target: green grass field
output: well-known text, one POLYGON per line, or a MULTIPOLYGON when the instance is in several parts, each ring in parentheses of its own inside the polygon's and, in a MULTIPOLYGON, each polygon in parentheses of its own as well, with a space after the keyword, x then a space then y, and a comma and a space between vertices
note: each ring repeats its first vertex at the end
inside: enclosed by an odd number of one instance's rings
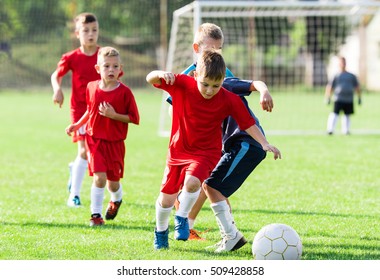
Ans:
MULTIPOLYGON (((156 252, 153 248, 153 231, 155 224, 155 201, 159 192, 166 154, 168 139, 157 137, 158 115, 162 96, 157 89, 135 90, 141 116, 141 126, 131 126, 126 144, 127 148, 125 177, 122 181, 124 192, 124 202, 117 218, 100 228, 89 228, 91 177, 86 177, 81 195, 83 207, 76 209, 66 207, 67 192, 68 164, 76 156, 76 147, 63 130, 69 122, 68 98, 67 89, 64 108, 60 109, 52 104, 50 88, 40 91, 24 92, 10 91, 0 92, 0 194, 0 259, 5 260, 244 260, 251 260, 251 242, 256 232, 262 227, 270 223, 284 223, 293 227, 303 240, 303 260, 380 260, 380 162, 378 158, 380 151, 380 120, 380 94, 365 94, 362 105, 352 119, 353 134, 349 136, 340 135, 328 136, 324 133, 325 124, 330 108, 324 105, 320 94, 273 94, 275 101, 275 110, 271 114, 258 112, 257 98, 251 96, 250 103, 261 119, 269 140, 281 150, 284 159, 274 162, 271 153, 231 199, 235 221, 238 227, 250 242, 238 251, 217 255, 204 248, 219 241, 219 235, 214 217, 207 202, 197 219, 196 228, 201 231, 210 230, 203 235, 207 240, 203 242, 181 242, 173 240, 173 219, 171 219, 170 250, 156 252)), ((106 191, 105 209, 109 196, 106 191)))

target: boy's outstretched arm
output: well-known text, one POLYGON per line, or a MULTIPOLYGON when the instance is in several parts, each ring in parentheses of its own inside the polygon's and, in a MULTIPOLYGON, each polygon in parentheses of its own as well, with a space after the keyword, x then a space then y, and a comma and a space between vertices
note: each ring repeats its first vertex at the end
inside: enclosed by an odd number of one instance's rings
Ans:
POLYGON ((261 144, 263 150, 271 152, 275 153, 274 154, 274 159, 281 159, 281 152, 274 146, 269 144, 267 140, 261 131, 257 126, 258 125, 254 125, 245 130, 251 137, 261 144))
POLYGON ((271 94, 270 96, 269 90, 267 86, 264 82, 260 81, 253 81, 250 88, 251 91, 256 91, 260 92, 260 104, 263 110, 268 111, 266 112, 271 112, 274 106, 273 100, 271 94))
POLYGON ((151 84, 154 85, 154 84, 159 85, 161 84, 161 79, 164 79, 167 85, 168 84, 173 85, 174 81, 175 81, 175 77, 173 73, 159 70, 155 70, 151 72, 146 76, 146 81, 151 84))
POLYGON ((86 111, 79 121, 76 122, 76 123, 68 125, 65 130, 68 135, 71 136, 71 133, 77 130, 87 122, 89 118, 89 114, 88 111, 86 111))
POLYGON ((64 100, 64 96, 61 87, 62 81, 62 77, 59 77, 57 71, 55 71, 51 76, 51 82, 53 90, 53 97, 52 97, 54 104, 58 104, 60 108, 62 107, 64 100))
POLYGON ((267 85, 263 81, 244 80, 234 77, 227 77, 223 83, 223 87, 232 92, 240 96, 249 96, 252 91, 258 91, 260 94, 260 104, 263 110, 271 112, 274 106, 273 99, 269 92, 267 85))

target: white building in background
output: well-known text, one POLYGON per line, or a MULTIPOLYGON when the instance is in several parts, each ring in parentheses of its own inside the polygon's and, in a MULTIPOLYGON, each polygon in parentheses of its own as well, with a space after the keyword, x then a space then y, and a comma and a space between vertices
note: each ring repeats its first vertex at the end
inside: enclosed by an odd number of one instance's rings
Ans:
MULTIPOLYGON (((345 56, 347 63, 347 71, 354 73, 358 76, 362 84, 364 84, 368 90, 380 91, 380 14, 376 14, 373 18, 363 30, 359 30, 355 33, 347 37, 346 43, 340 48, 339 55, 345 56)), ((335 74, 338 71, 336 58, 332 56, 328 69, 328 74, 329 78, 335 74)))
MULTIPOLYGON (((339 55, 345 56, 347 63, 347 71, 351 72, 357 75, 363 85, 365 85, 366 89, 374 91, 380 91, 380 11, 371 18, 368 22, 363 22, 363 28, 357 30, 346 39, 346 43, 340 48, 339 55)), ((338 70, 336 57, 332 57, 327 70, 329 78, 335 74, 338 70)), ((331 2, 354 3, 373 2, 378 2, 380 5, 380 1, 365 1, 343 0, 320 0, 320 2, 331 2)))
POLYGON ((367 28, 366 33, 367 31, 366 54, 366 82, 368 90, 380 90, 380 14, 377 14, 370 23, 367 28))

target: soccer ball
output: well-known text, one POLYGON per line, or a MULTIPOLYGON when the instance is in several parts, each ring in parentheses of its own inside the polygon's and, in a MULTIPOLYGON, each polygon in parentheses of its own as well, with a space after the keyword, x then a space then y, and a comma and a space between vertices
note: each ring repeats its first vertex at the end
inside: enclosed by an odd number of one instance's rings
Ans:
POLYGON ((254 259, 259 260, 297 260, 301 259, 302 251, 302 243, 300 238, 297 232, 291 227, 287 225, 283 224, 269 224, 261 229, 255 236, 253 242, 252 247, 252 251, 254 259))

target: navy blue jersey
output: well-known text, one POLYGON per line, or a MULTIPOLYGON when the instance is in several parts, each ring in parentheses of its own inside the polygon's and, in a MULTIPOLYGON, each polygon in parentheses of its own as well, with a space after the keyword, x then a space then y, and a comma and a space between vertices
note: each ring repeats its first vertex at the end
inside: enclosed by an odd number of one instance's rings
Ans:
MULTIPOLYGON (((224 120, 222 128, 223 130, 223 150, 228 150, 232 144, 236 141, 243 141, 258 147, 262 148, 261 144, 252 138, 247 132, 240 130, 238 125, 232 117, 229 117, 224 120)), ((245 80, 240 80, 237 78, 225 78, 223 83, 223 87, 232 92, 239 95, 244 104, 247 108, 250 113, 254 118, 256 122, 256 124, 265 136, 263 129, 260 124, 258 119, 249 107, 248 103, 245 97, 251 94, 250 87, 253 81, 245 80)))

